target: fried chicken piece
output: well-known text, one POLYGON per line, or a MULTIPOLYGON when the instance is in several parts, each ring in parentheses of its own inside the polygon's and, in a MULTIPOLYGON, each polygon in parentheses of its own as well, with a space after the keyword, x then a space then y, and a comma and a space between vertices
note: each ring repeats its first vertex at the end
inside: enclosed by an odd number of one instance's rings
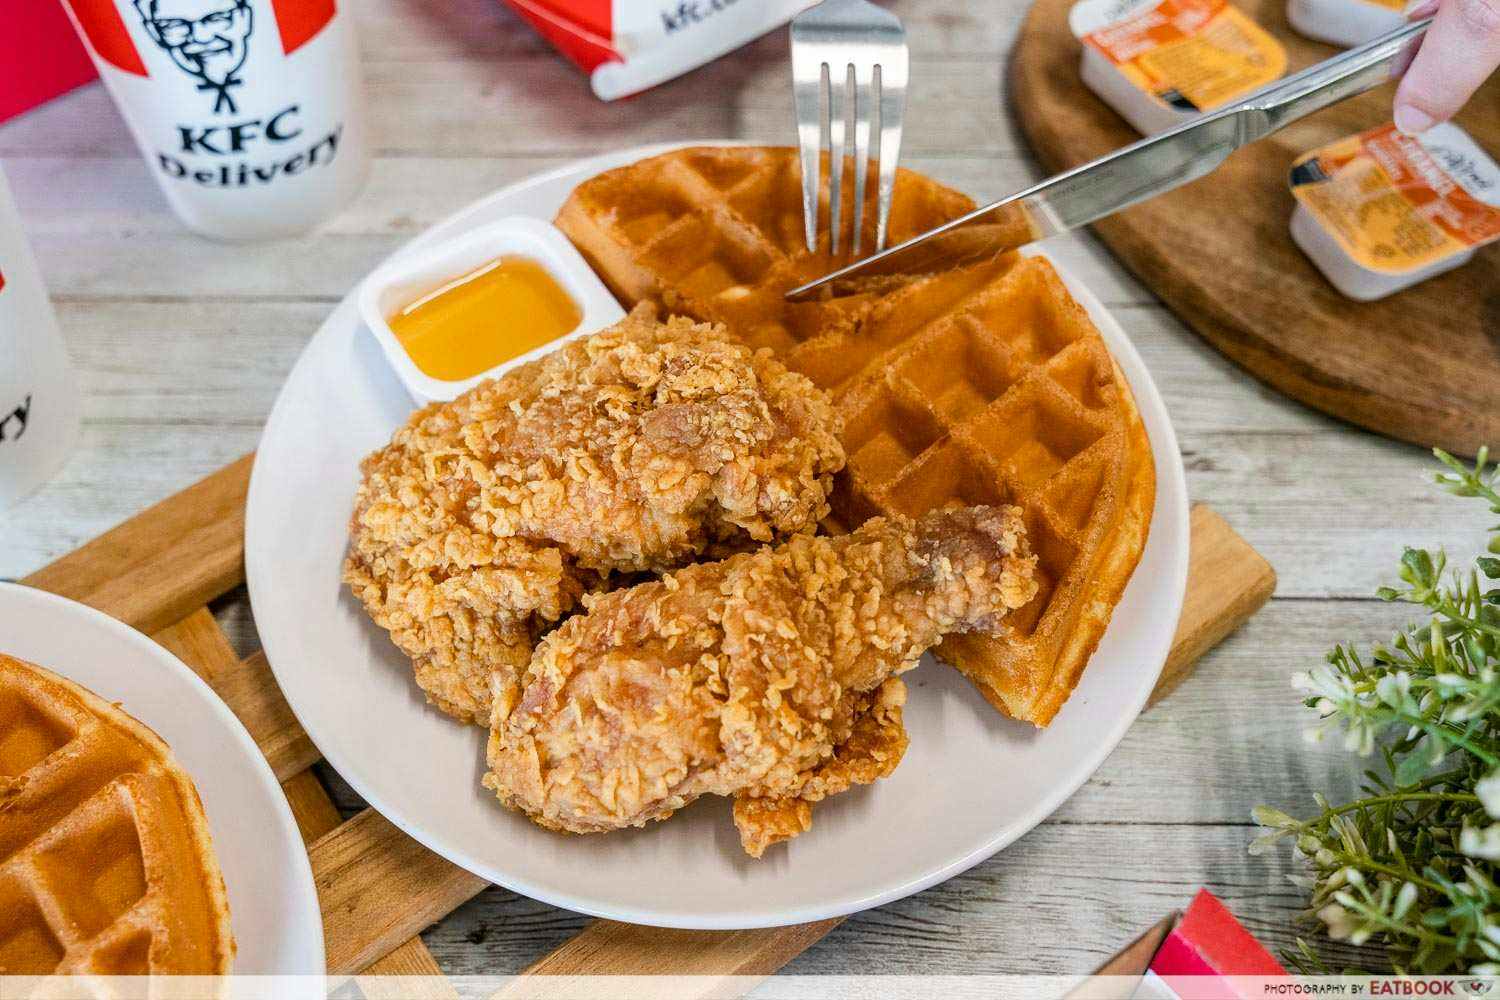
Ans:
POLYGON ((350 527, 352 542, 343 578, 374 619, 412 660, 417 682, 440 709, 464 721, 488 722, 494 690, 510 699, 540 634, 572 610, 583 593, 607 588, 614 573, 668 570, 701 555, 813 530, 827 511, 832 477, 844 464, 839 421, 826 396, 802 376, 732 340, 721 328, 676 318, 660 324, 648 306, 595 336, 580 339, 444 404, 433 404, 415 413, 387 446, 365 458, 350 527))
POLYGON ((909 743, 902 716, 907 690, 901 678, 892 676, 871 691, 850 694, 841 700, 833 727, 833 755, 803 775, 795 789, 779 790, 775 795, 737 794, 732 812, 746 853, 759 859, 767 847, 792 838, 811 828, 811 804, 860 784, 871 784, 890 775, 902 759, 909 743))
POLYGON ((583 599, 588 613, 575 616, 541 641, 523 680, 523 691, 513 713, 494 712, 484 782, 504 802, 550 828, 581 833, 613 830, 666 818, 702 794, 737 796, 735 817, 745 849, 752 855, 809 827, 811 802, 890 773, 907 745, 899 716, 905 688, 894 676, 915 666, 921 654, 950 632, 998 632, 1007 613, 1028 601, 1037 589, 1018 508, 976 507, 931 512, 918 521, 875 518, 843 537, 797 537, 782 545, 682 569, 657 581, 583 599))

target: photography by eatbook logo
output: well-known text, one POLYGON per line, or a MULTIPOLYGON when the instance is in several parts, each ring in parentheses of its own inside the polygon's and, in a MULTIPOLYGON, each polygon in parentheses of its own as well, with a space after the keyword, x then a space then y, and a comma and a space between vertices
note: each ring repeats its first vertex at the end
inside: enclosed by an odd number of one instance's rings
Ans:
POLYGON ((1465 992, 1472 996, 1484 996, 1490 993, 1493 984, 1489 981, 1481 979, 1471 979, 1462 984, 1465 992))
POLYGON ((249 0, 134 0, 134 6, 150 38, 168 54, 174 64, 197 81, 197 89, 214 94, 213 113, 236 114, 237 108, 231 89, 244 83, 238 75, 247 58, 254 22, 249 0))

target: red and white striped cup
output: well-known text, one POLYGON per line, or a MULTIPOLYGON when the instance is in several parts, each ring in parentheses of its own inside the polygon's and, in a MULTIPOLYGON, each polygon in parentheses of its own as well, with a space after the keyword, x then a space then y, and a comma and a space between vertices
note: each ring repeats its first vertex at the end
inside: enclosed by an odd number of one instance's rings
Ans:
POLYGON ((369 160, 357 51, 351 15, 333 0, 65 0, 72 17, 151 170, 174 210, 191 229, 222 240, 271 238, 305 231, 340 210, 359 191, 369 160))

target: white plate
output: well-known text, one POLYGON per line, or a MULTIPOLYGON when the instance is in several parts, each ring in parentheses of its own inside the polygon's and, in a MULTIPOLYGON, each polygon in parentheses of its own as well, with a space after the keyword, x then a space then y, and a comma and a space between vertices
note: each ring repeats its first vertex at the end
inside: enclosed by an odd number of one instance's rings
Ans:
MULTIPOLYGON (((478 785, 484 770, 482 729, 459 726, 425 704, 406 660, 342 588, 340 572, 360 457, 385 443, 412 406, 346 297, 320 329, 293 369, 266 426, 253 473, 247 511, 247 574, 257 625, 279 683, 297 717, 329 761, 371 805, 428 848, 488 880, 555 905, 628 922, 690 928, 738 928, 806 922, 872 907, 933 885, 985 859, 1035 826, 1082 784, 1116 745, 1143 705, 1166 657, 1182 603, 1188 555, 1188 505, 1177 443, 1162 401, 1135 349, 1096 298, 1059 266, 1073 293, 1090 312, 1135 391, 1156 455, 1157 496, 1149 544, 1106 635, 1070 702, 1045 732, 1003 719, 953 669, 929 664, 906 676, 913 689, 905 712, 912 747, 892 778, 817 805, 812 830, 756 862, 742 854, 725 799, 704 799, 669 821, 645 830, 586 837, 559 836, 505 810, 478 785)), ((498 191, 424 234, 418 246, 515 213, 550 219, 580 180, 671 147, 651 147, 592 158, 498 191)))
MULTIPOLYGON (((206 684, 173 655, 137 631, 90 607, 30 588, 0 582, 0 651, 36 664, 80 684, 150 727, 166 741, 199 790, 227 890, 237 951, 233 969, 235 975, 321 976, 326 972, 322 921, 308 857, 285 797, 271 769, 242 725, 206 684)), ((323 996, 318 982, 288 983, 308 996, 323 996)))

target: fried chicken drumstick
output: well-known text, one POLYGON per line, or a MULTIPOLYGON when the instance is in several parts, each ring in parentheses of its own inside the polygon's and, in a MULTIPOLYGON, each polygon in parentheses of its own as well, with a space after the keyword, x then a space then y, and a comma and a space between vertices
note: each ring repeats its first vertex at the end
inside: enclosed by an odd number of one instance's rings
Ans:
POLYGON ((547 827, 579 833, 606 831, 662 820, 703 794, 736 796, 735 818, 746 852, 758 857, 767 846, 808 829, 811 803, 856 783, 869 783, 893 771, 907 744, 900 717, 905 685, 894 676, 915 666, 921 654, 950 632, 999 632, 1006 614, 1034 596, 1033 567, 1017 508, 978 507, 935 511, 917 520, 874 518, 852 534, 836 537, 799 536, 782 545, 680 570, 656 581, 584 599, 588 612, 572 618, 539 643, 514 711, 493 713, 485 784, 503 801, 547 827))
POLYGON ((425 407, 363 463, 343 578, 374 619, 412 660, 417 682, 436 706, 463 721, 488 722, 494 672, 502 698, 509 698, 541 632, 573 609, 582 593, 607 587, 610 573, 669 570, 707 552, 813 531, 826 512, 832 475, 844 465, 838 419, 825 395, 802 376, 732 340, 722 328, 676 319, 661 324, 647 307, 597 335, 578 340, 446 403, 425 407))

